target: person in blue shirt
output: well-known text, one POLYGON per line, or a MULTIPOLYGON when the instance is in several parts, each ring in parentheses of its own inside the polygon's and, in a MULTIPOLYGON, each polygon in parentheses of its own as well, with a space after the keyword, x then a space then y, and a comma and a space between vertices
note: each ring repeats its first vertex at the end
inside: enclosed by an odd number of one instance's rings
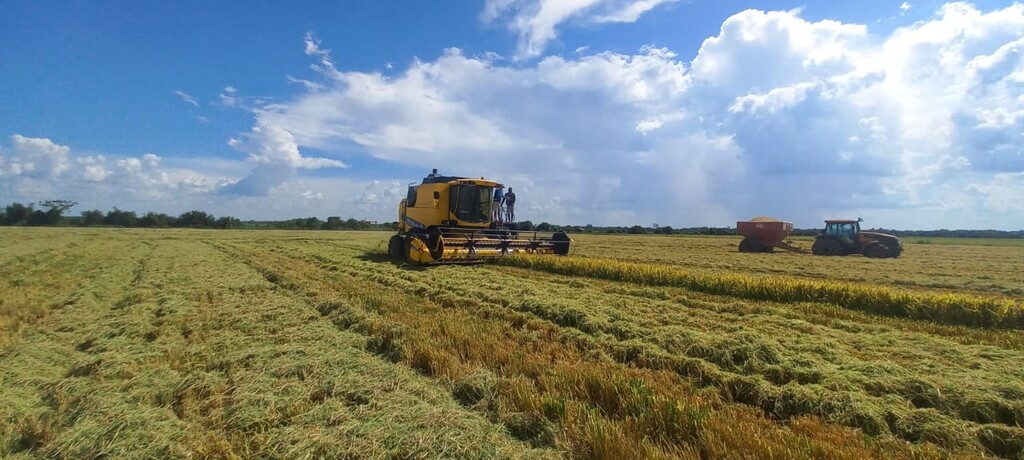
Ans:
POLYGON ((503 184, 497 184, 494 190, 492 209, 492 215, 491 220, 501 225, 503 219, 502 206, 504 201, 503 184))

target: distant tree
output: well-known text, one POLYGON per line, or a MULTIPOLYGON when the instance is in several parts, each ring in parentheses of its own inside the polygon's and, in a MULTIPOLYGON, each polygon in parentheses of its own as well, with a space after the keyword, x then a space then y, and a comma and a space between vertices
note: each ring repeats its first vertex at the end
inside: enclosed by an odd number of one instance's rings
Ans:
POLYGON ((103 224, 104 214, 102 211, 94 209, 94 210, 81 211, 82 225, 88 226, 92 226, 99 225, 103 224))
POLYGON ((340 217, 336 216, 330 216, 327 220, 323 225, 322 228, 326 230, 338 230, 342 228, 342 222, 340 217))
POLYGON ((107 213, 103 220, 104 225, 127 227, 135 227, 137 223, 137 214, 133 211, 127 211, 121 210, 116 207, 107 213))
POLYGON ((138 225, 142 227, 153 228, 166 228, 175 226, 176 222, 176 218, 162 213, 148 212, 138 219, 138 225))
POLYGON ((541 222, 541 223, 536 225, 535 230, 544 232, 551 231, 553 230, 553 226, 549 223, 545 222, 541 222))
POLYGON ((196 210, 192 210, 182 214, 176 219, 176 227, 201 228, 211 228, 215 226, 216 221, 214 216, 205 212, 196 210))
POLYGON ((42 226, 51 225, 49 221, 49 217, 45 211, 39 210, 33 210, 26 221, 26 225, 33 226, 42 226))
POLYGON ((630 227, 628 231, 628 233, 633 234, 641 234, 646 233, 646 229, 643 227, 639 225, 635 225, 631 227, 630 227))
POLYGON ((656 233, 665 234, 672 234, 674 229, 670 226, 663 226, 657 228, 656 233))
POLYGON ((216 220, 215 227, 221 229, 228 229, 237 228, 241 226, 241 222, 239 219, 229 216, 222 216, 216 220))
POLYGON ((33 211, 32 206, 26 206, 20 203, 13 203, 5 208, 5 219, 3 223, 6 225, 23 225, 27 223, 33 211))
POLYGON ((320 229, 323 223, 316 217, 310 217, 302 220, 301 228, 312 230, 320 229))
POLYGON ((360 226, 360 222, 353 218, 349 218, 344 222, 343 227, 344 228, 350 230, 358 230, 360 226))
POLYGON ((47 200, 39 203, 39 205, 47 209, 45 210, 51 225, 59 224, 61 220, 66 212, 78 204, 77 202, 66 200, 47 200))
POLYGON ((65 200, 49 200, 37 203, 46 210, 38 210, 32 209, 27 219, 27 225, 42 226, 56 225, 60 223, 65 212, 76 205, 76 202, 65 200))

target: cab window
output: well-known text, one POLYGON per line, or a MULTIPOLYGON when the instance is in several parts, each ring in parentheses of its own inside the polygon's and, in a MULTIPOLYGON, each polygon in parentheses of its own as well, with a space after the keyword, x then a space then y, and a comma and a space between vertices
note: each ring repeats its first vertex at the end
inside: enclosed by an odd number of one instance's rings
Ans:
POLYGON ((476 223, 488 222, 490 218, 492 197, 493 188, 473 185, 460 185, 451 187, 449 199, 449 211, 460 221, 476 223))

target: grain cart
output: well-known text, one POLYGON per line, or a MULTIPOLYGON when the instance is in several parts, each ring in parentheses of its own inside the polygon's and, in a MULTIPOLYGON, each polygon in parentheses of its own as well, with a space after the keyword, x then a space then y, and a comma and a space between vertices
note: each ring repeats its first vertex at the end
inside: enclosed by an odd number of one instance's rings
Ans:
POLYGON ((737 233, 744 237, 739 246, 739 251, 749 253, 774 252, 774 248, 797 252, 807 252, 803 249, 792 245, 785 241, 793 231, 793 223, 766 217, 756 217, 748 221, 737 221, 737 233))
MULTIPOLYGON (((859 223, 863 220, 831 219, 827 221, 823 232, 817 235, 810 251, 815 255, 832 256, 842 256, 859 253, 871 258, 892 258, 899 257, 903 251, 902 242, 898 237, 881 233, 861 231, 859 223)), ((793 231, 793 223, 765 217, 757 217, 748 221, 737 221, 737 233, 744 237, 739 246, 739 252, 773 252, 776 248, 803 253, 808 251, 784 241, 793 231)))
POLYGON ((398 234, 391 237, 388 246, 389 254, 419 264, 458 263, 472 263, 514 254, 544 254, 567 255, 572 241, 564 232, 548 232, 520 231, 500 226, 491 220, 494 189, 499 183, 489 180, 431 174, 419 184, 410 184, 406 198, 401 200, 398 210, 398 234))

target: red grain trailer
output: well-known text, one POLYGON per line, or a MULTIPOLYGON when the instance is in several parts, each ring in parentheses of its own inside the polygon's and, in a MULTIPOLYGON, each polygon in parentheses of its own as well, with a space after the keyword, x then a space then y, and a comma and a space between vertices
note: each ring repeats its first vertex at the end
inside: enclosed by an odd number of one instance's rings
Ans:
POLYGON ((737 221, 737 233, 744 238, 739 245, 739 252, 773 252, 774 248, 779 248, 791 251, 806 252, 802 249, 791 245, 784 241, 793 231, 793 223, 770 218, 759 217, 746 221, 737 221))

